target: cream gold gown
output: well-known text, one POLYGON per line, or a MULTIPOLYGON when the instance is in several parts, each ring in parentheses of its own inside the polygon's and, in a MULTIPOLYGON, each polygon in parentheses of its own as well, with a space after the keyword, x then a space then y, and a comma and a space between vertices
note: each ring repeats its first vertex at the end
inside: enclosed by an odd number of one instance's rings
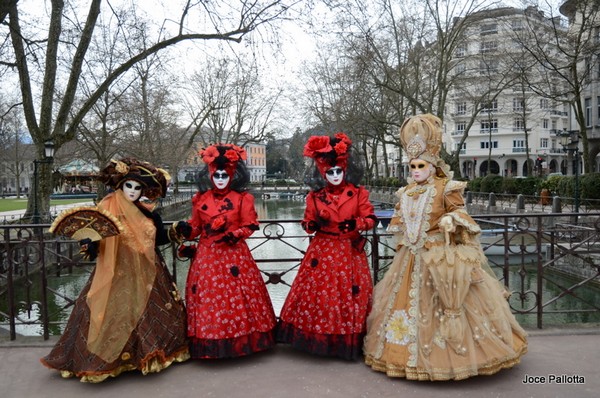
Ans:
POLYGON ((526 334, 514 318, 507 302, 504 288, 497 280, 488 265, 478 239, 480 228, 464 209, 463 191, 466 183, 453 181, 443 177, 431 177, 422 184, 412 183, 396 192, 399 200, 388 230, 397 233, 399 241, 395 258, 382 280, 374 287, 373 308, 367 320, 367 333, 364 346, 365 362, 375 370, 385 372, 388 376, 419 380, 458 380, 477 375, 489 375, 514 366, 527 351, 526 334), (447 236, 438 228, 439 219, 446 214, 450 215, 457 227, 455 232, 447 236))

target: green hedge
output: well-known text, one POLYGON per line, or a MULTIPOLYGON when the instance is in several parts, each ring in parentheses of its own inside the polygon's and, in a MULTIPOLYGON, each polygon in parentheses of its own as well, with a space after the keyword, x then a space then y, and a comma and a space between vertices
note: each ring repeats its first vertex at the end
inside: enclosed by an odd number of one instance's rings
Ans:
MULTIPOLYGON (((574 176, 552 176, 547 178, 535 177, 518 178, 506 177, 502 177, 498 175, 486 175, 488 176, 476 178, 468 182, 467 189, 474 192, 489 193, 523 194, 529 196, 539 195, 542 189, 548 189, 552 196, 571 197, 575 196, 576 184, 576 180, 574 176)), ((595 199, 600 198, 600 173, 588 173, 583 175, 579 176, 579 194, 581 199, 595 199)))

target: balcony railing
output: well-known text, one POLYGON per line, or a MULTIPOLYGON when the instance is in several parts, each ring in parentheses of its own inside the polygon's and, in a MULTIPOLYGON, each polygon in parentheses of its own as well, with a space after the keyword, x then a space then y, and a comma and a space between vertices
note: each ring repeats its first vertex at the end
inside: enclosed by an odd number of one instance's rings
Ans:
MULTIPOLYGON (((542 328, 554 314, 580 315, 587 317, 600 316, 600 302, 579 293, 583 290, 597 288, 600 278, 600 213, 581 215, 575 225, 571 223, 574 214, 488 214, 475 217, 486 233, 482 234, 482 245, 497 276, 513 292, 509 302, 514 313, 530 317, 535 326, 542 328), (578 302, 577 308, 566 309, 558 305, 566 295, 578 302), (554 276, 558 273, 572 275, 575 279, 569 283, 557 282, 554 276)), ((18 331, 35 327, 46 340, 52 334, 58 334, 66 322, 67 316, 82 287, 73 282, 77 276, 86 280, 94 264, 81 260, 77 242, 55 238, 47 233, 48 225, 13 225, 0 227, 2 242, 0 249, 0 327, 6 329, 12 340, 17 339, 18 331)), ((298 226, 300 220, 263 220, 259 231, 249 238, 248 242, 274 301, 273 293, 285 297, 304 254, 310 238, 298 226)), ((366 234, 368 241, 366 248, 374 280, 379 281, 392 262, 395 246, 395 238, 380 228, 366 234)), ((162 251, 170 269, 181 289, 189 262, 178 259, 172 247, 166 246, 162 251)), ((383 223, 390 221, 384 218, 383 223)))

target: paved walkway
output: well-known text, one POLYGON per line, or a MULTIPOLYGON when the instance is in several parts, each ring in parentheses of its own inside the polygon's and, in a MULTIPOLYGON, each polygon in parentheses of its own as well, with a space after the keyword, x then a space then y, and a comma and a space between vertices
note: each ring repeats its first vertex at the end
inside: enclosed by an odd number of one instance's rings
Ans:
POLYGON ((0 342, 0 395, 4 398, 40 397, 81 398, 107 397, 150 398, 202 397, 229 398, 278 398, 331 397, 335 398, 376 397, 408 398, 413 397, 562 397, 578 398, 597 397, 600 391, 600 327, 583 329, 532 331, 529 340, 529 351, 520 364, 511 369, 502 371, 492 376, 481 376, 458 382, 417 382, 388 378, 383 374, 373 371, 362 363, 315 357, 295 351, 286 346, 279 346, 268 352, 237 359, 192 361, 174 365, 160 373, 143 376, 138 372, 129 372, 99 384, 82 383, 74 379, 63 380, 57 372, 46 369, 38 362, 49 350, 54 341, 0 342), (584 379, 584 384, 548 382, 549 375, 577 376, 584 379), (546 382, 539 384, 524 384, 523 379, 527 376, 546 376, 546 382))

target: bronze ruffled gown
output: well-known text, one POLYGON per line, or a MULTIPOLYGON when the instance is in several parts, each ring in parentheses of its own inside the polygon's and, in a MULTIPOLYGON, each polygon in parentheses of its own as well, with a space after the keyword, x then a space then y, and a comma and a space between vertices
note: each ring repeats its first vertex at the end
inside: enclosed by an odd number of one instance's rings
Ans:
POLYGON ((186 336, 186 321, 185 308, 161 255, 155 248, 155 244, 164 244, 169 241, 159 216, 140 205, 135 205, 124 197, 120 189, 105 198, 99 206, 108 210, 119 218, 125 230, 120 235, 104 239, 100 243, 96 268, 76 301, 64 332, 50 353, 40 360, 46 366, 60 371, 63 377, 77 377, 86 382, 99 382, 127 371, 136 369, 145 374, 162 370, 174 362, 181 362, 189 358, 186 336))
POLYGON ((388 376, 419 380, 458 380, 478 375, 489 375, 518 364, 527 350, 526 334, 511 313, 503 287, 497 280, 490 269, 478 239, 480 228, 464 210, 462 192, 465 184, 438 177, 430 177, 423 185, 411 184, 398 191, 399 202, 389 228, 398 233, 399 241, 397 253, 389 269, 381 281, 375 286, 372 311, 368 318, 364 350, 366 364, 378 371, 385 372, 388 376), (451 216, 458 230, 446 237, 438 225, 440 218, 447 214, 451 216))

